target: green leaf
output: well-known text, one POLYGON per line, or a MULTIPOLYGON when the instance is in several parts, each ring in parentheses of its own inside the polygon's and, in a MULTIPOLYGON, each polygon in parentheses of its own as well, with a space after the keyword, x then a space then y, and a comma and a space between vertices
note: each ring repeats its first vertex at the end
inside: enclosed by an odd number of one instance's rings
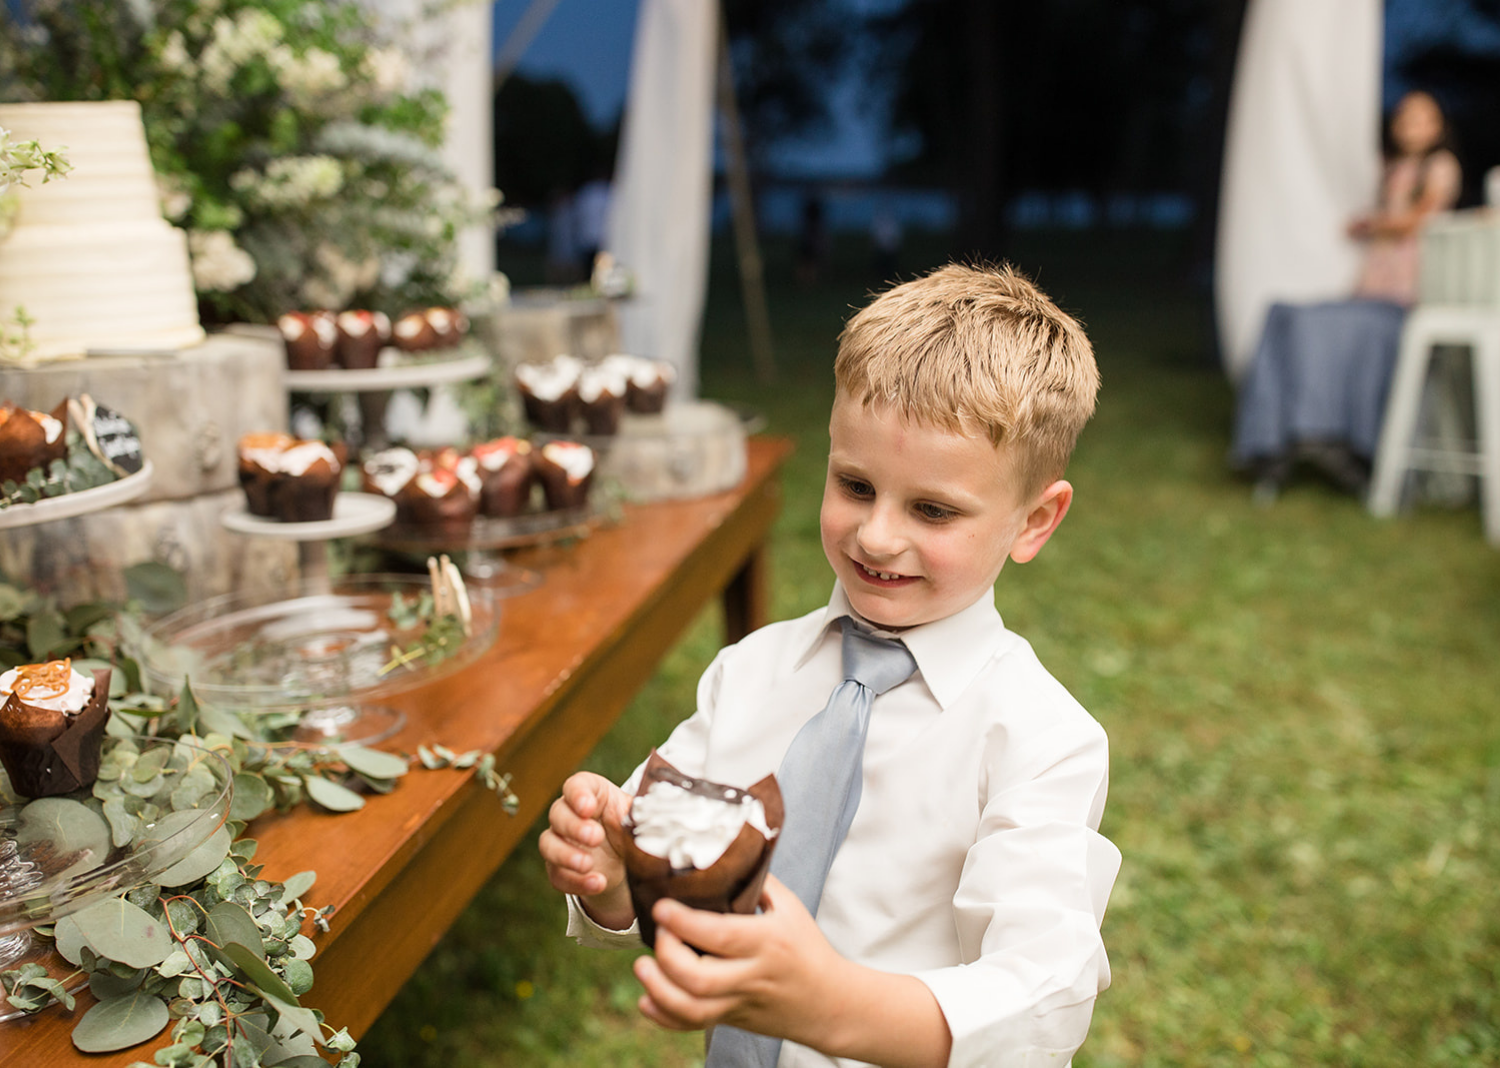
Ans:
POLYGON ((73 634, 82 634, 95 624, 111 618, 117 610, 115 605, 103 602, 89 602, 66 609, 64 613, 67 629, 73 634))
MULTIPOLYGON (((221 826, 205 842, 165 871, 155 876, 155 882, 164 887, 179 887, 198 882, 216 870, 228 855, 232 839, 227 826, 221 826)), ((169 813, 161 822, 186 815, 201 816, 198 812, 188 813, 169 813)))
POLYGON ((274 805, 274 794, 270 786, 261 776, 248 772, 235 774, 233 796, 230 812, 231 818, 246 821, 251 820, 268 810, 274 805))
POLYGON ((0 583, 0 621, 11 621, 31 609, 35 597, 29 591, 25 591, 9 584, 0 583))
POLYGON ((165 921, 157 918, 121 898, 109 898, 76 913, 73 920, 89 947, 103 957, 137 968, 151 967, 166 959, 174 945, 165 921))
POLYGON ((236 943, 251 949, 261 960, 266 957, 264 942, 256 922, 244 908, 237 904, 225 901, 215 906, 208 915, 205 926, 205 935, 216 945, 223 947, 231 943, 236 943))
POLYGON ((329 811, 338 812, 349 812, 363 807, 365 802, 363 797, 348 788, 316 775, 308 775, 303 778, 305 788, 310 799, 329 811))
POLYGON ((162 615, 182 607, 187 603, 188 595, 186 583, 183 575, 167 565, 156 561, 145 561, 125 569, 123 573, 129 598, 140 605, 142 611, 149 615, 162 615))
POLYGON ((68 637, 64 630, 62 618, 55 610, 42 610, 33 613, 28 620, 26 630, 26 637, 28 649, 32 657, 38 662, 47 661, 76 644, 75 640, 68 637))
POLYGON ((337 757, 353 771, 378 779, 393 779, 405 774, 408 769, 407 761, 402 757, 381 751, 358 746, 343 746, 336 750, 337 757))
POLYGON ((303 897, 316 881, 316 875, 314 871, 308 870, 296 874, 284 881, 281 897, 282 903, 289 904, 295 900, 303 897))
POLYGON ((169 1017, 167 1005, 161 998, 137 991, 99 1002, 85 1013, 72 1032, 72 1042, 82 1052, 106 1052, 125 1049, 155 1037, 168 1025, 169 1017))
POLYGON ((59 858, 76 853, 71 863, 53 878, 61 878, 89 871, 104 863, 110 852, 111 831, 104 819, 82 803, 63 797, 48 797, 31 801, 22 809, 16 839, 18 845, 38 844, 47 846, 59 858))
POLYGON ((313 988, 314 974, 311 965, 305 960, 297 958, 290 958, 283 963, 286 980, 290 988, 299 996, 304 994, 313 988))
POLYGON ((137 969, 127 976, 120 976, 108 971, 96 971, 90 975, 89 986, 91 993, 100 1001, 121 997, 141 987, 143 981, 149 973, 144 969, 137 969))
POLYGON ((199 706, 191 688, 190 682, 185 679, 172 715, 174 725, 180 733, 191 734, 197 731, 199 724, 199 706))

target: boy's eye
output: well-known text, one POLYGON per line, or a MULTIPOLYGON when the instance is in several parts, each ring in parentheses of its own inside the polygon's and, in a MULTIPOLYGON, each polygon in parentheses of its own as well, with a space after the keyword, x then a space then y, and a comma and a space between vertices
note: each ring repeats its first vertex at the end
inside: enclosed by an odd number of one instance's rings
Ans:
POLYGON ((842 489, 852 497, 865 498, 873 496, 874 492, 872 486, 863 480, 841 476, 838 481, 842 489))
POLYGON ((941 522, 952 518, 956 514, 950 509, 931 503, 924 502, 916 505, 915 509, 922 518, 935 522, 941 522))

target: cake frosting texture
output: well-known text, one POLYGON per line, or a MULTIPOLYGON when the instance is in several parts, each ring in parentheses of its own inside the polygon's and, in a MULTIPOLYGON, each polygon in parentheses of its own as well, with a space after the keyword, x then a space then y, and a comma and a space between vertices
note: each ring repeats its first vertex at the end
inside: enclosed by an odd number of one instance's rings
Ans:
POLYGON ((0 105, 0 125, 19 139, 38 139, 46 148, 64 151, 74 169, 65 179, 15 189, 21 202, 15 228, 0 243, 0 306, 8 317, 18 305, 35 321, 29 330, 38 359, 79 356, 90 350, 174 350, 200 343, 204 336, 198 317, 185 234, 162 219, 138 104, 132 101, 0 105))

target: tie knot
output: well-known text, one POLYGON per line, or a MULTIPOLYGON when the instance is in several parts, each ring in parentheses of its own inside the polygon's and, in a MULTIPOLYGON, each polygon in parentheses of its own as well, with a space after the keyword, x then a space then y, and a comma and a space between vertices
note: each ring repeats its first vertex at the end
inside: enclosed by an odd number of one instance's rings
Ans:
POLYGON ((911 653, 901 641, 876 637, 858 628, 847 615, 841 621, 843 632, 842 649, 844 678, 860 683, 878 696, 907 680, 915 671, 917 666, 911 653))

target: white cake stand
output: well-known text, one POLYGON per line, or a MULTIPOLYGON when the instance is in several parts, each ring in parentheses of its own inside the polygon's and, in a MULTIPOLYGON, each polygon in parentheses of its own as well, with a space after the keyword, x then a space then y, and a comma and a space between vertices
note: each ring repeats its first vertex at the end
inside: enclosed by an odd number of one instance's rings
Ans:
POLYGON ((30 503, 18 503, 0 510, 0 530, 17 528, 75 517, 110 508, 137 498, 150 487, 154 471, 151 461, 147 459, 139 471, 107 484, 30 503))
POLYGON ((332 539, 374 532, 387 526, 395 519, 396 509, 394 501, 377 494, 341 492, 335 496, 332 517, 326 521, 284 522, 250 514, 243 502, 221 514, 221 524, 230 531, 251 536, 298 542, 300 569, 304 582, 326 582, 328 573, 327 542, 332 539))

